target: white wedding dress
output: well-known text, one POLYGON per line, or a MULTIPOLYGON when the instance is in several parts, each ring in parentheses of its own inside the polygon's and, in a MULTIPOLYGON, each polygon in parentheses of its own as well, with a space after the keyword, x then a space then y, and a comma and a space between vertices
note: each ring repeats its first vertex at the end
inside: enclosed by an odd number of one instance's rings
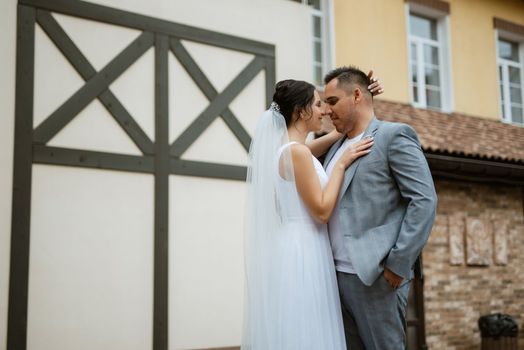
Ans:
MULTIPOLYGON (((346 350, 339 296, 332 253, 326 224, 317 223, 310 214, 297 191, 290 148, 293 142, 289 142, 284 118, 278 111, 270 109, 264 113, 259 121, 250 149, 250 162, 247 179, 246 225, 244 247, 246 270, 244 321, 241 350, 346 350)), ((322 188, 328 183, 328 177, 319 161, 312 156, 312 160, 322 188)))
MULTIPOLYGON (((278 248, 280 252, 275 255, 281 257, 280 285, 275 288, 280 305, 276 312, 281 312, 279 318, 283 323, 279 327, 281 332, 279 342, 274 349, 346 350, 346 349, 334 263, 326 224, 316 222, 309 213, 303 201, 298 209, 286 201, 292 200, 295 190, 295 183, 281 179, 277 195, 284 225, 279 233, 280 240, 278 248)), ((319 161, 312 155, 312 160, 322 188, 326 186, 328 177, 319 161)), ((288 148, 293 142, 283 146, 288 148)))

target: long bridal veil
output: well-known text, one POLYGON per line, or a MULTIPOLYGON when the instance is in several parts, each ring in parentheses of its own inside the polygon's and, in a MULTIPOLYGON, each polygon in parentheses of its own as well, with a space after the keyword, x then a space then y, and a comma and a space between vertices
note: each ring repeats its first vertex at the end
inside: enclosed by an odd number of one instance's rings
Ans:
POLYGON ((258 122, 250 148, 247 181, 248 185, 244 246, 246 281, 245 285, 244 322, 242 341, 242 349, 257 350, 279 349, 282 337, 280 323, 286 321, 282 318, 285 307, 281 304, 286 287, 285 276, 281 274, 285 248, 282 243, 282 229, 286 222, 287 213, 295 212, 300 204, 295 184, 290 148, 285 146, 289 143, 284 117, 280 114, 276 105, 272 104, 271 108, 263 113, 258 122))
MULTIPOLYGON (((334 264, 326 226, 315 221, 300 198, 296 186, 285 119, 274 106, 261 115, 251 144, 247 183, 248 190, 247 197, 245 237, 244 247, 246 279, 244 311, 244 325, 242 339, 242 350, 339 350, 346 349, 334 264)), ((320 182, 327 183, 328 179, 320 164, 312 158, 320 182)))

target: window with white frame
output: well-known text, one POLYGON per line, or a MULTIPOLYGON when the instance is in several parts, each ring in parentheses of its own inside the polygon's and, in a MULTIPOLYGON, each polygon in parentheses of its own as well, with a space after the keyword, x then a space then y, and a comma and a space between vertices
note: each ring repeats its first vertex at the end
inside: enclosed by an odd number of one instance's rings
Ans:
POLYGON ((330 39, 331 38, 330 17, 331 8, 330 0, 291 0, 309 6, 311 10, 312 20, 311 36, 312 40, 312 46, 313 50, 312 55, 313 67, 312 65, 313 77, 313 82, 320 87, 323 83, 323 78, 327 71, 332 68, 332 58, 331 49, 332 47, 330 39))
POLYGON ((499 35, 497 42, 497 56, 499 76, 500 98, 501 116, 504 121, 521 124, 524 124, 523 115, 523 91, 522 87, 523 71, 522 45, 517 41, 509 40, 499 35))
POLYGON ((448 18, 447 13, 440 13, 432 9, 426 10, 420 7, 410 6, 408 12, 409 58, 410 90, 413 104, 417 107, 434 109, 448 112, 451 111, 451 89, 450 66, 448 38, 448 18))

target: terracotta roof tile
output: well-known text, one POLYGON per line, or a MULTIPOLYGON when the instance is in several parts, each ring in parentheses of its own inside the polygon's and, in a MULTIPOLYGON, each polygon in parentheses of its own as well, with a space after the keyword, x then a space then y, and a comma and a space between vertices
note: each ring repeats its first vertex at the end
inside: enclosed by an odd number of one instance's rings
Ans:
POLYGON ((423 149, 429 152, 440 153, 495 160, 500 161, 524 163, 524 127, 517 126, 494 120, 454 113, 449 114, 425 109, 419 109, 407 104, 378 100, 374 100, 375 113, 379 119, 388 121, 401 122, 411 125, 418 133, 423 149))

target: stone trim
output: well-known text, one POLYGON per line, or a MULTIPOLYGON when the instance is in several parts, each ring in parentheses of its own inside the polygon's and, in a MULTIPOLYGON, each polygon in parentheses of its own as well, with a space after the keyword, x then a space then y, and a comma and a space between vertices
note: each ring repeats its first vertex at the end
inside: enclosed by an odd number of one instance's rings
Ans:
POLYGON ((236 347, 228 347, 214 348, 198 349, 195 350, 240 350, 240 347, 238 346, 236 347))
POLYGON ((434 9, 447 14, 450 14, 450 4, 447 2, 439 0, 405 0, 405 2, 414 3, 419 4, 426 7, 434 9))
POLYGON ((519 35, 524 37, 524 25, 519 24, 505 20, 500 18, 494 17, 493 20, 494 28, 519 35))

